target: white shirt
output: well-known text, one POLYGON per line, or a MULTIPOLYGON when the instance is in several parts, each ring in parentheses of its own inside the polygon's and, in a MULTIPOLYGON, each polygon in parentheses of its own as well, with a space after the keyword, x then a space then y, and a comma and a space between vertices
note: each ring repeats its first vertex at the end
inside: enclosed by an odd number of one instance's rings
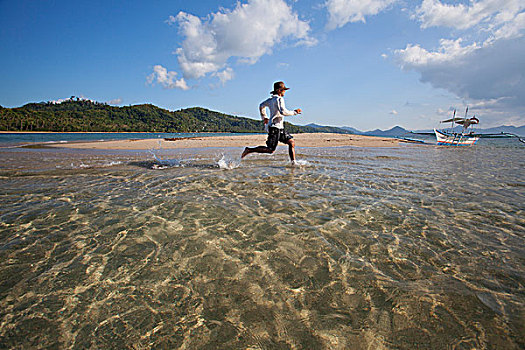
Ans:
POLYGON ((284 116, 290 116, 297 115, 298 113, 286 109, 284 100, 283 96, 274 95, 260 104, 259 108, 262 121, 267 118, 266 109, 267 107, 270 111, 270 120, 268 125, 271 127, 275 127, 280 129, 284 129, 284 116))

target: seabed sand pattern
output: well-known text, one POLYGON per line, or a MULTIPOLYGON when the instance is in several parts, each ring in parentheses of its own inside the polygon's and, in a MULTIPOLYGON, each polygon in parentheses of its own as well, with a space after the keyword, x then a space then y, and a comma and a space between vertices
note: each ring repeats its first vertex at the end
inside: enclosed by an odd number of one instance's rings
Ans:
POLYGON ((145 349, 523 349, 525 342, 524 278, 525 184, 522 148, 477 146, 473 148, 403 147, 370 148, 362 147, 298 148, 298 159, 304 161, 302 166, 290 166, 285 145, 272 155, 251 155, 230 170, 220 169, 221 159, 238 159, 242 146, 226 149, 170 149, 137 151, 119 150, 24 149, 0 150, 0 348, 145 349))

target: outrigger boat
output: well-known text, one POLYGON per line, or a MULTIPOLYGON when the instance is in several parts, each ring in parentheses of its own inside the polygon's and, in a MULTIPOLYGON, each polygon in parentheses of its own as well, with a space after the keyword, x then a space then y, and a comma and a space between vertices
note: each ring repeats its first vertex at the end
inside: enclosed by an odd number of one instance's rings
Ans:
MULTIPOLYGON (((479 120, 475 116, 467 119, 468 107, 467 107, 464 118, 456 117, 456 110, 454 110, 453 117, 439 123, 446 123, 451 122, 451 126, 449 130, 441 129, 434 129, 434 133, 426 132, 417 132, 409 131, 410 134, 426 135, 430 136, 435 135, 438 145, 457 146, 468 146, 473 145, 481 138, 517 138, 520 142, 525 143, 525 139, 518 135, 506 132, 496 133, 474 133, 473 126, 479 124, 479 120), (461 125, 461 128, 455 127, 455 124, 461 125), (457 132, 459 128, 462 132, 457 132)), ((406 142, 428 143, 426 141, 403 137, 397 137, 406 142)))
POLYGON ((434 129, 434 131, 438 145, 457 146, 470 146, 475 144, 479 140, 480 136, 474 134, 473 129, 473 125, 479 124, 479 120, 475 116, 471 118, 467 118, 468 108, 467 106, 464 118, 455 118, 456 110, 454 110, 453 118, 442 121, 440 123, 446 123, 451 122, 451 128, 448 130, 440 129, 442 130, 434 129), (461 132, 455 132, 454 129, 455 123, 462 126, 461 132))

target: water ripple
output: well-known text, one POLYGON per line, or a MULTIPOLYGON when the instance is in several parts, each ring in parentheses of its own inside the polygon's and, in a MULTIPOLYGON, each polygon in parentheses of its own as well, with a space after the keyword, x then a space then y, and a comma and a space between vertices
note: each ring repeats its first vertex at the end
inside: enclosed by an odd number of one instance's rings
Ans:
POLYGON ((49 158, 34 166, 39 151, 28 152, 26 165, 4 154, 0 184, 0 348, 223 348, 232 349, 261 348, 338 349, 357 348, 397 349, 496 348, 524 348, 524 237, 525 229, 522 149, 481 147, 453 152, 447 149, 402 147, 389 149, 298 149, 298 157, 307 160, 307 166, 288 166, 286 151, 270 156, 256 156, 237 164, 238 151, 163 154, 161 159, 172 160, 165 169, 151 169, 158 162, 148 154, 43 153, 49 158), (65 166, 83 163, 89 167, 65 166))

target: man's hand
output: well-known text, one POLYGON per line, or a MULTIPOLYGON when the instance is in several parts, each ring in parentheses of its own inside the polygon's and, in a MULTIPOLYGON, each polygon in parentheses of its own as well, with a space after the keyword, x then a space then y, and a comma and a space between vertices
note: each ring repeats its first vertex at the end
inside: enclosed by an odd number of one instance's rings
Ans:
POLYGON ((295 111, 297 114, 301 114, 302 112, 303 111, 299 108, 297 109, 295 109, 295 111))
POLYGON ((265 125, 269 123, 269 118, 264 118, 263 122, 264 122, 265 125))

